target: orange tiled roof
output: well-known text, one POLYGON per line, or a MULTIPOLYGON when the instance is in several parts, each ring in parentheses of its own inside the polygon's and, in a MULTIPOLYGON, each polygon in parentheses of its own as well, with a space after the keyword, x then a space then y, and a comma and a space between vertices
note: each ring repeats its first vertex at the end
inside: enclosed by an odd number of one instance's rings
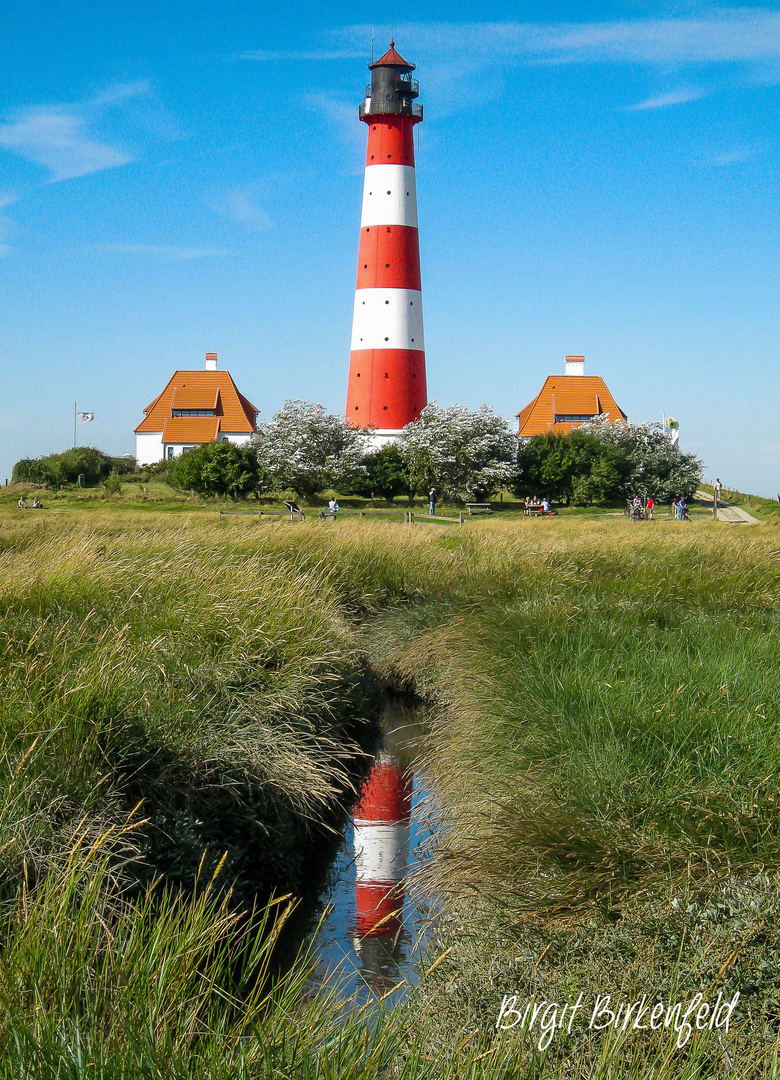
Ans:
POLYGON ((565 434, 585 421, 558 420, 554 418, 565 416, 585 416, 589 418, 605 413, 609 414, 610 422, 625 422, 627 418, 615 401, 602 378, 598 376, 564 375, 548 376, 539 394, 517 414, 519 423, 518 436, 524 438, 551 432, 565 434))
POLYGON ((174 410, 191 409, 208 409, 217 410, 220 392, 218 387, 197 387, 177 386, 174 390, 171 406, 174 410))
POLYGON ((216 440, 220 430, 220 417, 193 417, 177 417, 167 418, 164 425, 162 439, 163 444, 202 444, 216 440))
MULTIPOLYGON (((166 421, 171 422, 174 396, 176 394, 176 408, 214 408, 220 422, 219 429, 223 432, 250 434, 256 430, 255 418, 258 410, 239 392, 228 371, 192 371, 178 370, 173 375, 164 389, 145 409, 145 419, 135 428, 136 433, 161 432, 166 429, 166 421), (198 404, 181 405, 182 400, 198 401, 198 404)), ((175 419, 183 421, 208 421, 213 427, 215 417, 181 417, 175 419)), ((201 440, 189 439, 185 441, 208 441, 215 436, 201 440)))

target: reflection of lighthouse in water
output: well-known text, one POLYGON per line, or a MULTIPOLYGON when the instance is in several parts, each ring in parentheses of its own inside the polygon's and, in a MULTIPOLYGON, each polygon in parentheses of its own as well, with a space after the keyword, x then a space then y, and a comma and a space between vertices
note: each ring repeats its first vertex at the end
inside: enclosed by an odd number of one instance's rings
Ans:
POLYGON ((393 985, 396 965, 403 958, 402 919, 410 832, 413 774, 386 752, 381 752, 369 774, 354 812, 354 843, 356 874, 356 925, 355 948, 360 956, 363 976, 372 988, 384 990, 393 985))

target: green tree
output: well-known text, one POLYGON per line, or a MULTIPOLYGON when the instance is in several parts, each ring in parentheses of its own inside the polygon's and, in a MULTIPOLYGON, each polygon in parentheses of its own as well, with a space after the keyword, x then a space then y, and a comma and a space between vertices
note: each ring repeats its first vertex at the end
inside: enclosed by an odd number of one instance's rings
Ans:
POLYGON ((555 499, 582 505, 641 494, 663 502, 680 495, 691 496, 701 481, 703 463, 693 455, 682 453, 660 429, 658 424, 630 425, 595 421, 574 429, 566 435, 548 434, 534 437, 518 450, 518 477, 514 489, 518 495, 546 494, 555 499))
POLYGON ((619 450, 602 442, 597 436, 579 427, 565 435, 550 433, 534 437, 518 449, 518 472, 514 490, 517 495, 546 495, 554 500, 583 505, 618 497, 625 465, 619 450))
POLYGON ((368 454, 361 460, 362 472, 356 475, 348 485, 342 488, 345 494, 354 494, 370 497, 378 495, 390 502, 399 494, 411 494, 409 477, 401 450, 396 442, 391 442, 368 454))
POLYGON ((44 484, 50 487, 60 487, 67 483, 76 483, 79 475, 83 475, 87 484, 97 483, 110 475, 114 467, 114 459, 93 447, 82 446, 69 449, 59 454, 47 455, 37 459, 23 459, 15 464, 12 476, 14 482, 26 482, 44 484))
POLYGON ((184 452, 174 460, 168 472, 168 482, 181 490, 193 490, 202 495, 229 495, 234 498, 240 496, 258 492, 263 489, 262 476, 258 461, 256 449, 254 444, 236 445, 227 441, 214 441, 184 452))
POLYGON ((617 451, 624 464, 619 492, 622 497, 628 498, 637 493, 646 496, 652 495, 658 502, 670 502, 676 497, 692 498, 702 479, 704 464, 696 455, 683 453, 663 431, 659 422, 643 424, 611 424, 595 422, 581 428, 594 434, 604 446, 617 451))

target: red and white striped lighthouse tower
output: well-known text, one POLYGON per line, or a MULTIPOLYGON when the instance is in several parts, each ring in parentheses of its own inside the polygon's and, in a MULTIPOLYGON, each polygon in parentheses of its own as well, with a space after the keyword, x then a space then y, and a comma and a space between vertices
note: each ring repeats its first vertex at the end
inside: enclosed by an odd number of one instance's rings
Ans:
POLYGON ((427 402, 413 133, 416 124, 423 120, 423 107, 416 102, 420 84, 410 76, 416 66, 403 59, 392 40, 386 54, 370 64, 371 82, 359 110, 360 119, 368 126, 368 137, 346 413, 347 421, 361 428, 372 429, 377 446, 389 440, 407 424, 417 418, 427 402))
POLYGON ((398 966, 404 960, 407 941, 403 928, 403 913, 410 834, 413 776, 394 755, 382 751, 367 777, 353 813, 356 880, 356 914, 354 947, 361 960, 361 973, 366 984, 382 995, 398 983, 398 966))

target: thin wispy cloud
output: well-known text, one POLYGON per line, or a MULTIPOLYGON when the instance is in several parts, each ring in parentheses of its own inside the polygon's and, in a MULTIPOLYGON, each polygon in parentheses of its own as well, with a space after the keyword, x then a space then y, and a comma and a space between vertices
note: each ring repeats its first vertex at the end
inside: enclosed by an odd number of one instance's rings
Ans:
POLYGON ((10 192, 4 192, 0 191, 0 258, 8 255, 13 249, 11 245, 6 242, 9 236, 16 226, 3 212, 6 207, 12 205, 18 201, 17 194, 10 192))
POLYGON ((355 124, 356 112, 356 106, 354 100, 340 100, 324 92, 312 92, 303 93, 301 100, 305 107, 311 110, 314 115, 321 116, 332 130, 339 132, 341 136, 351 142, 355 139, 356 128, 355 124))
POLYGON ((224 218, 245 226, 255 232, 265 232, 272 228, 272 223, 266 212, 258 203, 258 196, 254 186, 244 188, 228 189, 217 192, 207 198, 206 203, 212 210, 224 218))
POLYGON ((149 132, 161 139, 170 140, 182 137, 178 125, 158 100, 147 80, 111 84, 79 102, 32 106, 7 116, 0 122, 0 147, 47 169, 52 182, 72 179, 128 164, 136 160, 136 154, 121 137, 103 135, 101 130, 110 125, 110 113, 114 113, 113 122, 119 121, 124 133, 133 128, 149 132))
POLYGON ((51 181, 61 181, 124 165, 133 160, 133 155, 123 148, 99 140, 87 133, 85 119, 73 107, 61 105, 26 109, 0 125, 0 146, 49 170, 51 181))
MULTIPOLYGON (((764 61, 780 57, 780 13, 758 8, 718 12, 700 17, 653 19, 629 19, 600 22, 543 24, 525 23, 468 23, 408 24, 395 28, 395 37, 402 52, 405 39, 413 43, 418 56, 427 52, 456 57, 465 53, 473 57, 525 60, 543 60, 560 63, 603 63, 693 64, 764 61)), ((371 27, 358 25, 331 32, 330 42, 348 51, 361 45, 365 55, 365 42, 370 39, 371 27)))
POLYGON ((233 253, 226 249, 126 243, 92 245, 91 250, 98 252, 152 257, 175 262, 184 262, 202 259, 227 256, 233 253))
POLYGON ((84 113, 97 122, 102 114, 111 110, 120 112, 123 116, 125 124, 149 133, 163 141, 173 141, 183 138, 184 134, 178 121, 160 100, 158 95, 148 80, 134 80, 136 81, 117 82, 93 93, 84 103, 84 113))
POLYGON ((152 96, 152 89, 148 80, 137 80, 135 81, 113 83, 106 87, 93 93, 85 102, 85 107, 112 107, 125 104, 130 101, 143 97, 152 96))
POLYGON ((663 109, 699 100, 707 95, 710 91, 700 88, 682 88, 677 90, 657 95, 634 105, 628 106, 628 111, 642 111, 663 109))
POLYGON ((251 50, 236 55, 233 59, 264 62, 291 61, 301 61, 305 62, 318 61, 335 61, 364 58, 366 49, 356 48, 333 50, 299 51, 251 50))
POLYGON ((716 155, 713 162, 716 166, 725 167, 739 164, 743 164, 756 158, 760 152, 758 146, 746 146, 732 149, 716 155))

